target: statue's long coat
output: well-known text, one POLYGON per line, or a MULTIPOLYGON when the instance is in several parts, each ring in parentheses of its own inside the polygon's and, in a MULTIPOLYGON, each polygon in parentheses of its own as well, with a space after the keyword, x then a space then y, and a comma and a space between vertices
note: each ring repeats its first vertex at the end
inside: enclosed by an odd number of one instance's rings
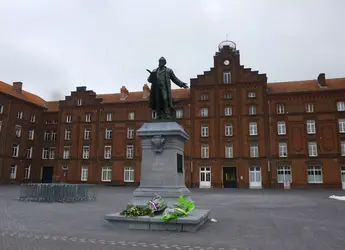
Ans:
MULTIPOLYGON (((170 80, 180 87, 184 87, 184 83, 176 77, 172 69, 169 68, 164 66, 165 68, 165 79, 164 83, 166 88, 168 105, 169 108, 173 108, 171 88, 171 84, 170 80)), ((150 75, 147 80, 151 83, 150 96, 150 101, 149 106, 152 110, 156 110, 157 106, 156 95, 159 90, 157 86, 158 72, 158 68, 155 68, 150 75)))

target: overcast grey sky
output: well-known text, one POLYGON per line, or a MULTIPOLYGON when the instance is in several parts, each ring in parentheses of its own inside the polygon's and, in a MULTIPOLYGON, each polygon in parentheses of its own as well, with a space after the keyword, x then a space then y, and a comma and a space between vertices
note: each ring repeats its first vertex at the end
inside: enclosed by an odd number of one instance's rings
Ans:
POLYGON ((116 93, 124 85, 131 91, 141 91, 148 75, 145 69, 156 67, 160 56, 165 56, 168 64, 180 79, 187 82, 192 78, 213 66, 213 57, 218 45, 226 36, 235 42, 241 53, 241 64, 267 74, 269 82, 294 80, 315 79, 320 72, 326 73, 326 77, 345 77, 345 33, 345 0, 176 0, 165 1, 157 0, 0 0, 0 80, 10 83, 14 81, 22 81, 26 90, 33 92, 48 100, 62 98, 78 86, 85 86, 99 93, 116 93))

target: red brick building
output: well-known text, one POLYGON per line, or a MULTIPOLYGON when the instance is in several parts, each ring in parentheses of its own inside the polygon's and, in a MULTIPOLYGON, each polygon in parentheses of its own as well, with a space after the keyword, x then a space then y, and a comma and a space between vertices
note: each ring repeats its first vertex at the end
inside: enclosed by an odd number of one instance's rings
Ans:
MULTIPOLYGON (((345 188, 345 78, 337 79, 326 79, 324 74, 320 74, 315 80, 275 83, 267 83, 267 76, 240 65, 240 54, 231 41, 220 44, 219 50, 214 57, 214 64, 211 69, 191 80, 191 89, 173 89, 173 97, 177 104, 177 120, 191 136, 185 147, 185 161, 186 183, 189 187, 272 188, 283 187, 283 183, 290 182, 292 187, 341 187, 343 182, 345 188)), ((22 89, 22 83, 15 82, 12 86, 0 81, 0 183, 46 182, 136 184, 140 179, 141 144, 135 132, 145 121, 154 118, 155 114, 148 109, 149 87, 145 84, 142 92, 130 92, 123 86, 117 94, 99 94, 80 86, 62 101, 48 102, 22 89)))

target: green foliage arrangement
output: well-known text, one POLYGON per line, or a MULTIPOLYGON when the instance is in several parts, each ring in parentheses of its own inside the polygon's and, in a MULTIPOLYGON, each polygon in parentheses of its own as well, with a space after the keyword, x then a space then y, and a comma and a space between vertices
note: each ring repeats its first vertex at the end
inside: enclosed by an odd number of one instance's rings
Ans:
POLYGON ((132 205, 128 205, 125 210, 124 210, 119 214, 128 217, 148 216, 152 217, 154 216, 154 212, 152 209, 145 207, 140 207, 132 205))

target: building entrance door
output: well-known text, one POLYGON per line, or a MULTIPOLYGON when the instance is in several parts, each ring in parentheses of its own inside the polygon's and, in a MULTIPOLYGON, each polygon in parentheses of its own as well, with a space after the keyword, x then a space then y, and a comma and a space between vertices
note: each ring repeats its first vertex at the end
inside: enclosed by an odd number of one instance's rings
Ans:
POLYGON ((223 184, 224 188, 237 188, 237 171, 236 167, 223 167, 223 184))
POLYGON ((200 170, 200 188, 210 188, 211 186, 211 171, 210 167, 201 167, 200 170))
POLYGON ((249 187, 255 189, 260 189, 262 188, 261 171, 261 167, 255 166, 257 167, 251 167, 249 170, 249 187))
POLYGON ((42 179, 42 183, 52 183, 53 179, 53 167, 43 167, 42 179))

